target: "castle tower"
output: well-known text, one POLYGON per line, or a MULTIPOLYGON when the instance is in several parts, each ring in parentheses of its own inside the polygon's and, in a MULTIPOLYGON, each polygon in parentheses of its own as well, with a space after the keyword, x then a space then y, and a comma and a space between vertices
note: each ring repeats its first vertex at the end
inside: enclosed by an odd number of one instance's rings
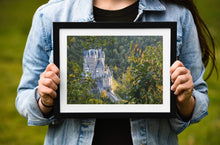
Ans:
POLYGON ((88 52, 88 57, 87 62, 89 69, 89 73, 91 73, 93 78, 95 78, 96 69, 97 61, 97 53, 95 49, 90 49, 88 52))
POLYGON ((103 64, 101 60, 98 60, 98 63, 96 69, 96 78, 99 78, 104 76, 104 69, 105 69, 103 64))

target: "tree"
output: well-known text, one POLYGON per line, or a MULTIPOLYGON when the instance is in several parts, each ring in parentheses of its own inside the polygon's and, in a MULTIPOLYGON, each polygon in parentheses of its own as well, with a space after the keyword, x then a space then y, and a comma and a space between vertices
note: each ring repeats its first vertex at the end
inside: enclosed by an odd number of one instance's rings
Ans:
POLYGON ((133 62, 133 66, 131 73, 133 77, 130 81, 133 84, 131 89, 129 93, 129 96, 133 96, 130 98, 130 102, 134 102, 138 104, 161 104, 162 102, 162 54, 161 56, 162 52, 161 42, 158 42, 158 45, 155 47, 147 46, 144 51, 141 52, 140 50, 134 48, 131 53, 131 57, 129 59, 133 62))
POLYGON ((130 60, 130 65, 125 72, 120 80, 121 84, 116 92, 118 94, 124 99, 126 99, 129 101, 126 103, 147 104, 161 104, 162 102, 162 49, 161 42, 158 42, 157 46, 153 47, 149 46, 147 46, 143 49, 137 48, 138 44, 135 44, 135 47, 132 49, 130 49, 130 55, 128 58, 129 62, 130 60))

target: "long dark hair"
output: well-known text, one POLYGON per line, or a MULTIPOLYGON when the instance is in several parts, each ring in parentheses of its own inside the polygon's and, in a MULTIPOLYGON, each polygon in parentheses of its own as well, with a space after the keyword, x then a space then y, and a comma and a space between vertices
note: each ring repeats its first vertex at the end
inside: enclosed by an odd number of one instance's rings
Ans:
POLYGON ((207 77, 204 79, 206 80, 210 77, 214 70, 216 70, 217 72, 217 76, 218 78, 218 70, 216 64, 215 49, 215 45, 214 40, 209 30, 204 22, 200 16, 198 11, 193 1, 194 0, 163 0, 164 2, 168 2, 173 3, 184 6, 185 7, 190 10, 193 16, 198 33, 201 48, 202 56, 202 60, 205 66, 206 67, 211 59, 211 67, 209 72, 208 73, 207 77))

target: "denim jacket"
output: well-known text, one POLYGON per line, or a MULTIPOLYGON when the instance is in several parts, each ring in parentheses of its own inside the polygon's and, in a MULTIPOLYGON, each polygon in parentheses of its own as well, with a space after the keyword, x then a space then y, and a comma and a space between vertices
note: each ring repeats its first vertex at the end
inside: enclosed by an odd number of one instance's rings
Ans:
MULTIPOLYGON (((38 107, 37 101, 39 97, 38 90, 38 83, 39 77, 49 63, 53 62, 53 41, 52 22, 85 22, 94 21, 93 14, 93 7, 92 0, 50 0, 48 3, 42 6, 36 11, 26 45, 23 57, 23 74, 18 89, 16 101, 16 107, 19 113, 28 120, 28 125, 42 126, 43 125, 49 125, 48 131, 46 135, 44 145, 90 145, 92 142, 94 132, 94 128, 96 119, 70 119, 58 120, 53 117, 45 118, 38 107)), ((190 11, 183 7, 157 0, 140 0, 139 5, 139 12, 134 22, 159 21, 173 21, 177 22, 177 55, 179 59, 191 72, 193 78, 194 86, 193 95, 195 99, 195 107, 191 119, 186 123, 177 113, 176 118, 166 119, 130 119, 131 131, 133 143, 135 145, 174 145, 178 144, 178 140, 177 135, 183 131, 188 126, 193 123, 198 122, 205 116, 208 114, 207 111, 209 100, 207 94, 207 86, 203 79, 203 75, 205 70, 202 62, 199 42, 196 28, 190 11)))

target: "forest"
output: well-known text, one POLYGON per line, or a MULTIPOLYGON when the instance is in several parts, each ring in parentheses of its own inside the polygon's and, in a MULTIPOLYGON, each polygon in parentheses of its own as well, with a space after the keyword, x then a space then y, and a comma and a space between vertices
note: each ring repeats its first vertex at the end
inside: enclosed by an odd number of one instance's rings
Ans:
POLYGON ((67 41, 67 98, 68 104, 110 104, 114 103, 121 104, 163 104, 163 98, 162 94, 163 90, 162 83, 163 69, 162 71, 163 49, 162 44, 163 40, 163 36, 68 36, 67 41), (91 74, 86 74, 83 70, 83 51, 92 49, 101 49, 105 54, 105 63, 110 69, 113 77, 112 80, 112 87, 114 94, 121 100, 117 102, 112 101, 108 96, 105 90, 100 92, 94 91, 97 86, 96 81, 92 78, 91 74))

